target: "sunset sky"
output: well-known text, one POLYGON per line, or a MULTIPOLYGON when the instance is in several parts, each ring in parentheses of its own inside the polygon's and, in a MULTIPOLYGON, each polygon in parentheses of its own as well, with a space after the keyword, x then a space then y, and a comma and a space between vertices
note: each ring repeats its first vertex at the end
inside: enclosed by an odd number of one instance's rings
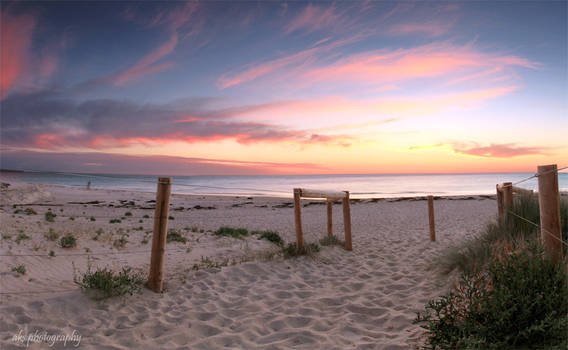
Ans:
POLYGON ((101 2, 1 2, 1 168, 99 173, 198 174, 275 174, 418 173, 534 171, 538 164, 568 165, 568 138, 567 5, 566 1, 432 2, 425 3, 364 1, 342 2, 137 2, 133 1, 101 2))

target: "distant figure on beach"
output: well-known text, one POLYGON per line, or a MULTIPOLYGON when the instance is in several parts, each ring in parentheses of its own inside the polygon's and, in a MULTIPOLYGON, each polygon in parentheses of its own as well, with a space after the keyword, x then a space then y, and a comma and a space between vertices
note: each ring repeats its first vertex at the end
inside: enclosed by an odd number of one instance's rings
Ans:
POLYGON ((88 181, 87 188, 87 190, 90 190, 91 182, 92 181, 88 181))

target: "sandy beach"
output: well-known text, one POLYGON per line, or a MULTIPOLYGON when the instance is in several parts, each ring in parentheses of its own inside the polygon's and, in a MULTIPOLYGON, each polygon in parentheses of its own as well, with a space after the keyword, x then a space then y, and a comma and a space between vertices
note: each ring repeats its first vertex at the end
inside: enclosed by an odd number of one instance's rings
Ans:
MULTIPOLYGON (((12 185, 0 196, 1 256, 0 344, 2 349, 22 348, 12 337, 19 332, 76 333, 81 335, 80 349, 218 349, 409 349, 421 344, 423 331, 411 322, 428 300, 449 290, 455 276, 442 276, 429 264, 442 250, 478 233, 496 213, 496 201, 489 196, 450 197, 435 199, 437 242, 429 242, 427 203, 421 198, 352 200, 353 252, 337 246, 323 247, 317 255, 286 259, 276 254, 278 248, 270 242, 251 236, 241 239, 214 236, 213 232, 222 226, 277 231, 287 243, 295 241, 292 199, 287 198, 172 195, 169 228, 177 230, 187 239, 187 243, 171 242, 166 247, 166 291, 160 295, 144 288, 143 293, 97 302, 84 295, 73 282, 73 265, 79 271, 86 271, 88 259, 94 268, 98 266, 141 268, 147 274, 150 260, 155 193, 102 190, 16 183, 3 178, 12 185), (61 235, 72 233, 77 239, 77 247, 65 249, 44 236, 51 230, 61 235), (44 215, 48 210, 56 214, 53 222, 46 221, 44 215), (21 264, 27 272, 22 276, 11 269, 21 264), (123 236, 122 246, 114 243, 123 236), (116 218, 121 223, 109 223, 116 218)), ((315 242, 326 236, 325 206, 314 200, 303 200, 302 216, 305 242, 315 242)), ((333 207, 334 233, 343 238, 342 207, 338 204, 333 207)), ((46 344, 30 344, 29 348, 46 348, 46 344)), ((57 342, 53 348, 65 348, 57 342)))

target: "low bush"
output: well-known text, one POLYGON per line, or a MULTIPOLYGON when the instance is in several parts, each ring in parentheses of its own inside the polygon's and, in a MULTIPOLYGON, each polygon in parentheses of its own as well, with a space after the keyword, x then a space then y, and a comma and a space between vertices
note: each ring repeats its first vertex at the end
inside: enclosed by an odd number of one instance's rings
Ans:
POLYGON ((122 235, 121 237, 113 242, 113 246, 118 249, 123 248, 125 247, 128 242, 128 241, 125 235, 122 235))
POLYGON ((17 273, 17 276, 24 275, 26 274, 26 269, 24 265, 19 265, 17 266, 12 268, 12 271, 17 273))
POLYGON ((332 236, 327 236, 321 239, 320 239, 319 243, 323 246, 333 246, 331 245, 345 246, 345 241, 341 240, 334 235, 330 235, 332 236))
POLYGON ((273 231, 254 231, 250 234, 255 235, 259 235, 259 239, 265 239, 281 247, 284 243, 284 241, 278 233, 273 231))
POLYGON ((30 240, 28 239, 32 238, 24 233, 19 233, 14 241, 18 244, 20 244, 21 241, 26 240, 30 240))
POLYGON ((173 229, 169 229, 166 237, 168 243, 171 242, 178 242, 185 243, 187 242, 187 238, 186 238, 177 230, 173 229))
POLYGON ((73 235, 69 234, 67 234, 60 239, 60 246, 63 248, 72 248, 76 246, 76 239, 73 235))
POLYGON ((121 223, 121 220, 119 219, 112 219, 108 222, 111 224, 116 223, 121 223))
POLYGON ((47 211, 44 215, 46 221, 50 222, 54 222, 54 220, 57 215, 54 213, 50 211, 47 211))
POLYGON ((26 208, 24 211, 25 214, 28 215, 37 215, 37 213, 34 209, 30 208, 26 208))
POLYGON ((127 216, 131 216, 134 215, 130 212, 126 212, 124 215, 125 217, 127 216))
POLYGON ((527 349, 531 348, 566 349, 568 345, 568 278, 564 269, 566 261, 560 264, 555 264, 545 255, 541 244, 537 242, 530 242, 520 249, 512 250, 510 246, 504 245, 495 252, 498 257, 490 262, 486 269, 471 273, 463 273, 461 280, 454 290, 438 299, 428 302, 425 312, 417 315, 415 322, 420 324, 427 330, 428 338, 426 348, 437 349, 527 349))
POLYGON ((222 236, 229 236, 235 238, 240 239, 244 236, 248 236, 249 233, 247 229, 241 228, 224 227, 220 227, 217 231, 214 232, 215 235, 222 236))
POLYGON ((59 237, 59 233, 58 233, 54 230, 51 227, 48 232, 44 234, 44 236, 47 240, 52 241, 56 241, 59 237))
POLYGON ((320 251, 320 246, 316 243, 306 243, 300 248, 298 248, 295 242, 294 243, 290 243, 284 247, 283 247, 282 251, 285 258, 289 258, 304 255, 310 256, 320 251))
POLYGON ((98 268, 93 272, 89 261, 87 271, 80 276, 74 270, 74 282, 88 295, 94 299, 99 300, 105 299, 116 296, 121 296, 127 294, 132 295, 137 292, 140 293, 145 280, 143 273, 134 271, 129 267, 125 267, 119 271, 114 271, 106 267, 102 268, 98 268))

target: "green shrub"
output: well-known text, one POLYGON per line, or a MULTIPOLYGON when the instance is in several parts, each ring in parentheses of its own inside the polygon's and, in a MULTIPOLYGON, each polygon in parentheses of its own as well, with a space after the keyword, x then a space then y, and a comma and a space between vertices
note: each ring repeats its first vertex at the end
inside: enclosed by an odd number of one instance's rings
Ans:
POLYGON ((123 215, 126 216, 131 216, 134 215, 130 212, 127 212, 123 215))
POLYGON ((125 235, 122 235, 121 237, 113 242, 113 246, 117 248, 117 249, 124 248, 128 242, 128 241, 125 235))
POLYGON ((48 255, 51 257, 54 257, 55 256, 55 252, 52 250, 51 250, 48 255))
POLYGON ((115 223, 121 223, 121 220, 119 219, 112 219, 108 222, 112 224, 115 223))
POLYGON ((145 279, 141 272, 135 272, 129 267, 125 267, 120 271, 116 272, 108 268, 98 268, 94 271, 91 270, 91 266, 89 261, 87 271, 80 276, 74 270, 74 282, 88 295, 97 300, 105 299, 116 296, 121 296, 127 294, 132 295, 137 292, 140 293, 145 279))
POLYGON ((187 242, 187 238, 186 238, 177 230, 173 229, 169 229, 167 233, 167 237, 166 238, 168 243, 171 242, 178 242, 185 243, 187 242))
POLYGON ((304 243, 303 247, 299 249, 294 241, 281 249, 285 258, 295 257, 297 256, 306 255, 310 256, 320 251, 320 246, 316 243, 304 243))
POLYGON ((17 266, 12 268, 12 271, 17 273, 18 275, 18 276, 27 274, 26 273, 26 269, 24 265, 19 265, 17 266))
POLYGON ((507 245, 497 250, 498 258, 491 261, 486 269, 473 273, 464 273, 458 286, 450 293, 428 303, 425 312, 418 315, 414 322, 422 324, 428 335, 427 348, 438 349, 515 349, 550 348, 565 349, 568 345, 568 278, 564 269, 566 261, 560 264, 555 264, 546 256, 539 242, 527 243, 522 249, 513 251, 507 245))
POLYGON ((30 208, 26 208, 24 211, 25 214, 28 215, 37 215, 37 213, 34 209, 30 208))
POLYGON ((330 235, 332 236, 327 236, 321 239, 320 239, 319 243, 323 246, 333 246, 331 245, 345 246, 345 241, 341 240, 334 235, 330 235))
POLYGON ((51 227, 48 232, 44 234, 44 236, 47 240, 51 241, 55 241, 59 238, 59 234, 54 230, 51 227))
POLYGON ((284 243, 284 241, 278 233, 273 231, 254 231, 250 234, 255 235, 260 235, 259 239, 265 239, 281 247, 284 243))
POLYGON ((176 219, 172 216, 168 216, 168 220, 173 220, 176 219))
POLYGON ((19 244, 20 244, 21 241, 30 239, 31 237, 27 235, 24 233, 19 233, 15 240, 16 243, 19 244))
POLYGON ((60 246, 63 248, 71 248, 76 246, 76 239, 73 235, 69 234, 67 234, 60 239, 60 246))
POLYGON ((214 232, 215 235, 222 236, 228 236, 239 239, 243 237, 244 236, 248 236, 249 233, 247 229, 241 228, 224 227, 220 227, 217 231, 214 232))
POLYGON ((54 222, 54 220, 57 215, 50 211, 47 211, 44 215, 46 221, 50 222, 54 222))
POLYGON ((90 219, 90 221, 96 221, 96 218, 93 216, 91 216, 90 219))
POLYGON ((149 215, 148 216, 147 214, 142 217, 144 218, 150 218, 149 215))
MULTIPOLYGON (((441 267, 443 272, 448 273, 456 268, 467 273, 472 273, 477 270, 482 270, 494 257, 495 247, 505 244, 511 246, 513 250, 525 244, 526 241, 537 241, 540 234, 537 227, 509 213, 505 220, 492 222, 488 224, 483 232, 455 247, 447 249, 437 260, 435 264, 441 267)), ((515 197, 511 211, 535 223, 540 224, 540 217, 538 199, 535 195, 523 194, 515 197)), ((568 245, 568 202, 561 200, 561 219, 563 227, 562 236, 568 245)))

